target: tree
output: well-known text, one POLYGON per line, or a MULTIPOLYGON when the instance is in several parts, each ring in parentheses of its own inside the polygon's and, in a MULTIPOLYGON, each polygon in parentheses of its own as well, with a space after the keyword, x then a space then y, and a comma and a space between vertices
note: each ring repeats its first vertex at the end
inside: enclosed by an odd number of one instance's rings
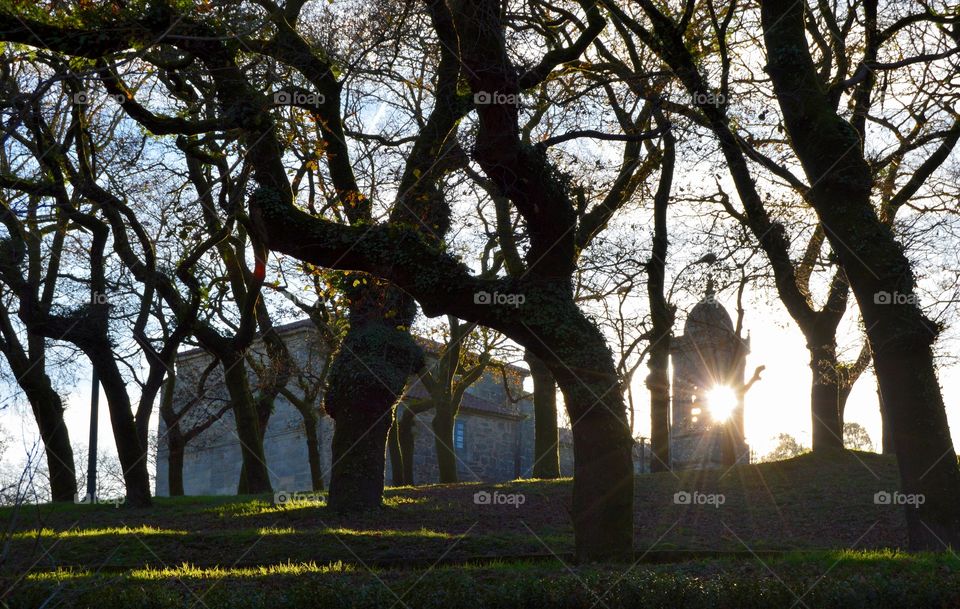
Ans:
POLYGON ((651 317, 650 343, 648 364, 649 372, 646 382, 650 395, 651 423, 651 455, 650 472, 669 471, 671 462, 670 451, 671 400, 670 393, 669 362, 672 334, 676 308, 667 301, 665 290, 665 273, 668 245, 667 214, 676 156, 676 141, 668 126, 663 138, 665 154, 662 159, 660 185, 654 198, 654 231, 652 252, 647 265, 648 282, 647 288, 651 317))
MULTIPOLYGON (((455 260, 437 253, 413 231, 387 226, 365 227, 362 241, 320 219, 306 215, 287 204, 285 179, 274 171, 251 202, 260 215, 271 247, 315 263, 360 268, 386 277, 419 299, 427 314, 445 312, 496 328, 535 352, 548 363, 561 388, 573 423, 576 464, 574 495, 574 520, 579 558, 621 557, 629 553, 632 534, 632 446, 613 362, 600 334, 576 307, 571 298, 569 278, 575 259, 575 240, 590 234, 585 225, 579 235, 573 232, 577 218, 575 206, 540 151, 523 145, 517 135, 517 107, 507 103, 479 106, 479 126, 474 156, 486 175, 529 224, 528 274, 522 280, 484 280, 473 277, 455 260), (505 302, 488 303, 485 294, 524 295, 525 306, 519 308, 505 302), (334 233, 341 234, 340 242, 328 239, 334 233), (409 262, 400 268, 394 262, 399 259, 409 262)), ((499 14, 490 3, 454 6, 453 19, 439 28, 439 36, 454 42, 452 27, 456 27, 461 46, 459 57, 474 93, 519 93, 519 83, 537 82, 572 51, 551 55, 526 79, 516 74, 499 38, 499 14)), ((600 225, 624 202, 619 191, 591 219, 590 232, 600 225)), ((587 42, 603 24, 595 12, 590 25, 572 49, 587 42)), ((637 165, 631 161, 623 171, 631 177, 637 165)))
POLYGON ((778 444, 775 449, 763 457, 760 461, 767 462, 778 461, 788 459, 799 456, 810 451, 799 444, 793 436, 785 433, 781 433, 777 435, 778 444))
POLYGON ((872 440, 864 427, 858 423, 852 422, 848 422, 844 424, 844 445, 846 449, 872 452, 874 448, 872 440))
MULTIPOLYGON (((747 143, 730 128, 725 105, 715 101, 730 96, 730 57, 727 51, 718 58, 723 66, 721 83, 716 94, 700 91, 705 85, 704 77, 697 71, 695 53, 687 47, 684 29, 650 3, 641 5, 652 26, 648 32, 639 20, 618 9, 613 10, 638 38, 655 50, 674 71, 691 100, 699 102, 688 107, 681 104, 670 104, 671 109, 710 129, 721 144, 721 150, 744 205, 744 212, 736 210, 718 183, 719 199, 729 215, 752 230, 760 247, 769 258, 780 298, 807 338, 811 354, 812 385, 811 390, 811 410, 814 428, 814 450, 838 448, 842 440, 836 376, 832 372, 837 365, 835 341, 836 328, 846 308, 847 288, 840 270, 834 276, 826 303, 820 310, 815 309, 810 293, 810 277, 823 243, 822 235, 812 237, 806 253, 799 264, 791 262, 789 243, 784 237, 783 225, 773 221, 762 201, 757 184, 748 167, 750 157, 747 143)), ((702 25, 692 20, 693 12, 687 12, 682 20, 687 28, 702 27, 714 34, 720 44, 727 44, 728 29, 735 12, 732 6, 722 15, 711 13, 713 19, 702 25)), ((630 69, 620 61, 619 74, 629 73, 630 69)), ((807 190, 794 181, 790 184, 802 193, 807 190)))
MULTIPOLYGON (((866 324, 887 416, 893 419, 892 428, 904 492, 925 494, 926 504, 906 511, 912 549, 931 549, 960 544, 960 508, 954 499, 960 488, 960 472, 956 459, 943 459, 943 454, 954 455, 931 348, 938 332, 913 300, 888 304, 878 294, 915 294, 916 282, 903 249, 876 212, 871 202, 872 178, 863 145, 869 100, 876 85, 873 64, 883 42, 896 34, 899 24, 886 31, 880 31, 876 0, 864 2, 866 42, 863 73, 858 82, 841 86, 853 88, 854 115, 848 120, 837 112, 835 99, 840 91, 824 83, 814 64, 805 34, 805 21, 802 8, 779 0, 766 0, 760 3, 764 38, 770 61, 768 69, 792 146, 813 186, 808 199, 829 231, 828 238, 843 267, 866 324)), ((910 184, 902 194, 906 197, 920 187, 910 184)), ((960 136, 960 118, 952 126, 960 136)), ((943 161, 932 156, 934 167, 943 161)), ((919 62, 924 58, 907 58, 919 62)))
MULTIPOLYGON (((177 266, 176 277, 188 287, 189 298, 183 298, 169 274, 142 280, 157 281, 168 305, 183 315, 197 310, 211 289, 219 289, 220 297, 205 319, 198 314, 191 330, 202 346, 220 362, 241 447, 242 462, 238 489, 240 493, 267 493, 272 491, 263 443, 275 397, 290 377, 290 357, 283 342, 274 331, 270 314, 260 295, 266 273, 264 260, 257 258, 252 271, 249 267, 247 253, 252 241, 247 229, 236 217, 242 205, 238 191, 246 186, 249 175, 244 171, 235 176, 225 161, 227 148, 214 142, 203 143, 180 136, 176 145, 182 152, 201 215, 199 222, 211 237, 196 244, 193 251, 177 266), (249 368, 257 364, 249 358, 249 350, 259 327, 269 364, 261 368, 263 382, 258 383, 255 392, 250 382, 249 368), (234 318, 227 317, 223 297, 228 294, 237 306, 234 318), (208 251, 216 256, 206 265, 200 264, 201 259, 208 251), (205 274, 213 276, 208 285, 200 283, 205 274), (214 198, 219 191, 219 202, 214 198)), ((127 90, 117 75, 112 81, 117 91, 127 90)), ((185 91, 181 95, 188 97, 196 93, 185 91)))
MULTIPOLYGON (((69 432, 63 417, 64 409, 62 398, 54 387, 45 367, 47 347, 45 338, 38 334, 27 333, 25 345, 5 304, 0 309, 0 351, 5 357, 20 387, 26 396, 37 423, 44 446, 50 482, 51 497, 53 501, 62 502, 73 501, 77 494, 74 458, 69 438, 69 432)), ((55 274, 57 256, 52 256, 46 275, 51 281, 55 274)), ((33 255, 28 264, 41 262, 39 256, 33 255)), ((54 244, 53 251, 59 247, 54 244)))

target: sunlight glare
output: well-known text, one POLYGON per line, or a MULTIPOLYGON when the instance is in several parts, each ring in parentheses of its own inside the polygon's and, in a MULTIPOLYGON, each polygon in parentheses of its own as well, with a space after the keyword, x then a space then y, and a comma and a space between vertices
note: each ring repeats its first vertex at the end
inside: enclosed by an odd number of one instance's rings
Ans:
POLYGON ((731 417, 738 404, 736 393, 730 387, 721 385, 711 389, 707 395, 707 400, 708 406, 711 416, 714 421, 725 421, 731 417))

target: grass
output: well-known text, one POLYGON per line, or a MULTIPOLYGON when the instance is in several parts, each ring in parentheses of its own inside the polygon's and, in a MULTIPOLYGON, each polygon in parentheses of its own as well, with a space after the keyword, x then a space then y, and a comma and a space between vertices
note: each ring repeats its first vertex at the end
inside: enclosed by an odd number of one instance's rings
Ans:
POLYGON ((12 534, 12 539, 17 541, 26 540, 35 540, 48 537, 52 538, 65 539, 102 536, 119 536, 128 535, 145 536, 168 535, 188 535, 187 530, 166 530, 147 525, 135 527, 126 526, 102 528, 75 528, 57 531, 47 528, 35 530, 19 531, 12 534))
POLYGON ((636 547, 641 561, 628 571, 625 565, 571 567, 573 539, 569 516, 571 481, 520 481, 499 485, 459 484, 389 489, 382 510, 345 516, 329 512, 322 501, 274 505, 269 497, 199 497, 159 498, 150 510, 101 505, 48 505, 0 510, 0 527, 10 532, 0 579, 0 606, 89 606, 105 608, 132 606, 179 607, 324 606, 324 600, 348 606, 497 606, 654 607, 829 606, 960 606, 959 562, 954 555, 903 554, 906 537, 903 508, 874 504, 874 493, 898 489, 895 460, 877 455, 857 453, 829 459, 808 455, 780 463, 740 466, 729 471, 669 473, 638 476, 636 488, 636 547), (479 491, 525 494, 523 505, 476 505, 472 496, 479 491), (678 491, 723 497, 723 501, 679 506, 673 499, 678 491), (874 604, 856 604, 862 596, 874 604), (897 598, 901 605, 883 604, 897 598))
POLYGON ((665 608, 669 607, 710 608, 790 607, 843 608, 956 607, 960 599, 960 561, 949 555, 906 555, 876 551, 858 552, 842 551, 790 554, 764 562, 720 559, 661 565, 566 567, 558 563, 519 562, 416 570, 369 570, 341 565, 283 564, 254 569, 219 568, 202 569, 189 565, 112 575, 108 574, 61 572, 30 576, 7 601, 9 607, 65 606, 109 608, 118 607, 296 608, 303 607, 418 607, 429 608, 474 607, 665 608))

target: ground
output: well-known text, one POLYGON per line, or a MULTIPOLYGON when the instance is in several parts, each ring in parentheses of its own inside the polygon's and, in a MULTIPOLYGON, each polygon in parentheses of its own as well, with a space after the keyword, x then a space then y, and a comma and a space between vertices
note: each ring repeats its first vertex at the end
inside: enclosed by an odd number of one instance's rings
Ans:
POLYGON ((572 566, 573 539, 569 516, 571 481, 521 481, 499 485, 463 484, 389 489, 383 510, 346 517, 329 513, 320 501, 296 501, 276 505, 271 497, 194 497, 157 500, 154 508, 138 510, 102 505, 33 506, 0 511, 0 524, 7 533, 0 586, 6 606, 176 607, 323 606, 322 598, 345 606, 544 606, 543 602, 572 607, 753 607, 960 606, 960 560, 953 553, 916 555, 901 551, 907 540, 902 506, 876 504, 874 495, 897 490, 896 464, 891 458, 853 452, 845 457, 828 459, 808 455, 784 462, 736 467, 727 471, 652 474, 636 478, 636 564, 572 566), (474 495, 486 492, 492 501, 478 504, 474 495))

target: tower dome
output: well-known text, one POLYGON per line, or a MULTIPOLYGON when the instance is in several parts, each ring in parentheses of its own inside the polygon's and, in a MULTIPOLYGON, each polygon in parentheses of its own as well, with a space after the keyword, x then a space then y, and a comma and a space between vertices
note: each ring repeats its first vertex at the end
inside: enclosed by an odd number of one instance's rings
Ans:
POLYGON ((720 304, 716 298, 712 278, 708 282, 704 298, 691 309, 684 325, 684 334, 688 336, 701 336, 722 333, 734 333, 734 326, 730 316, 724 307, 720 304))

